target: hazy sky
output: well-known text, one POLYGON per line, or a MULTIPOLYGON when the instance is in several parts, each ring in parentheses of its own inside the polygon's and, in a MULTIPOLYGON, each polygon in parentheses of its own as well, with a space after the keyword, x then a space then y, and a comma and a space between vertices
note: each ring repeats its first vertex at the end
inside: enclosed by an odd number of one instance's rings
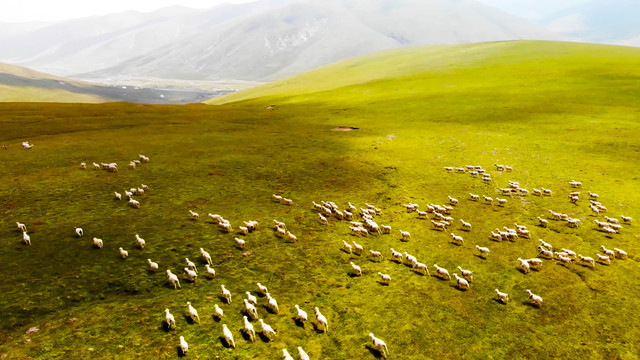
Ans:
MULTIPOLYGON (((221 3, 236 3, 249 2, 255 0, 3 0, 0 10, 0 22, 51 21, 106 14, 130 10, 135 10, 145 12, 177 4, 197 8, 208 8, 221 3)), ((499 8, 511 13, 532 19, 540 18, 544 15, 579 3, 583 3, 590 0, 477 0, 499 8)))

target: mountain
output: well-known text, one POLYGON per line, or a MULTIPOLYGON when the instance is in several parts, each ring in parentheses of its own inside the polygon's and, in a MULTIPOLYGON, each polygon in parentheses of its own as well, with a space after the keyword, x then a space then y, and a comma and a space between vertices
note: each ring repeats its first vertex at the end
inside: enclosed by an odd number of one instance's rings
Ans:
POLYGON ((559 33, 579 39, 583 41, 603 43, 621 43, 625 41, 640 37, 640 2, 636 0, 593 0, 586 3, 568 8, 545 19, 543 23, 550 29, 559 33))
POLYGON ((208 91, 192 91, 169 89, 157 89, 122 86, 108 86, 68 79, 35 71, 24 67, 0 63, 0 102, 57 102, 80 103, 98 103, 116 101, 124 101, 138 103, 146 103, 163 104, 200 102, 212 96, 216 96, 228 92, 208 91))
POLYGON ((179 8, 175 11, 158 11, 146 14, 131 12, 61 23, 0 42, 0 48, 9 50, 0 54, 1 60, 69 76, 90 79, 100 79, 121 75, 184 79, 233 79, 265 81, 282 78, 336 61, 381 50, 424 44, 451 44, 503 40, 532 39, 561 39, 557 35, 529 22, 473 0, 333 0, 324 1, 263 0, 252 3, 219 6, 205 10, 179 8))

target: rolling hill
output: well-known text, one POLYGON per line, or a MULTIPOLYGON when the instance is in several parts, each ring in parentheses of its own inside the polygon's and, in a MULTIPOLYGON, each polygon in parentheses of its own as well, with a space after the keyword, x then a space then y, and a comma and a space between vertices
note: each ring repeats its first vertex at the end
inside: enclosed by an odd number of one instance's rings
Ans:
POLYGON ((160 10, 146 14, 131 12, 65 22, 0 40, 0 48, 4 49, 1 60, 57 74, 85 79, 102 79, 120 75, 203 80, 233 79, 262 81, 282 78, 340 60, 381 50, 423 44, 450 44, 487 41, 529 39, 557 40, 561 37, 538 26, 472 0, 457 1, 447 0, 381 0, 371 1, 349 0, 314 1, 296 0, 261 0, 253 3, 220 6, 204 10, 179 8, 160 10))
POLYGON ((640 246, 637 229, 640 216, 640 181, 633 165, 640 163, 640 88, 639 49, 597 45, 544 42, 503 42, 401 49, 349 60, 224 99, 224 105, 48 104, 0 103, 0 143, 9 145, 0 154, 0 262, 6 275, 0 285, 0 358, 126 358, 159 359, 177 357, 180 335, 190 344, 187 358, 276 359, 300 346, 314 359, 380 359, 367 334, 373 333, 387 343, 391 359, 637 359, 640 337, 636 314, 640 303, 640 246), (365 209, 369 203, 380 209, 373 221, 393 227, 390 234, 353 235, 348 222, 333 215, 322 225, 312 203, 322 201, 365 209), (602 247, 623 249, 629 256, 591 264, 574 259, 569 265, 539 253, 540 238, 554 247, 597 259, 602 247), (272 341, 261 335, 257 319, 255 341, 242 334, 246 292, 257 296, 257 313, 278 332, 272 341), (431 223, 439 215, 408 212, 403 205, 412 202, 425 212, 431 204, 452 206, 448 231, 436 231, 431 223), (432 272, 427 275, 391 258, 391 249, 413 255, 432 272), (490 235, 517 225, 528 227, 531 236, 495 242, 490 235), (149 185, 146 191, 132 196, 142 204, 135 210, 113 193, 149 185), (444 167, 482 166, 491 182, 467 173, 447 172, 444 167), (473 272, 469 290, 459 290, 453 277, 459 267, 473 272), (280 305, 278 314, 267 309, 267 299, 256 294, 260 281, 280 305), (79 168, 80 163, 118 162, 119 172, 79 168), (609 234, 593 222, 607 222, 605 215, 622 223, 619 233, 609 234), (197 264, 200 276, 192 283, 183 273, 187 257, 197 264), (525 272, 517 260, 543 257, 541 268, 525 272), (284 222, 297 241, 277 236, 273 219, 284 222), (200 248, 209 252, 216 275, 207 279, 200 248), (235 230, 225 234, 207 213, 227 218, 235 230), (582 222, 575 228, 550 216, 550 209, 582 222), (588 192, 596 193, 607 213, 593 213, 588 192), (237 232, 243 221, 258 220, 258 228, 245 236, 237 232), (329 331, 322 330, 313 314, 316 306, 328 320, 329 331), (200 322, 190 321, 185 314, 187 301, 199 311, 200 322), (224 323, 235 337, 235 347, 229 347, 221 336, 224 323), (125 164, 144 153, 151 161, 132 169, 125 164), (532 193, 503 193, 513 180, 532 193), (26 246, 15 222, 25 223, 32 243, 26 246), (360 255, 343 250, 343 241, 364 246, 360 255), (181 289, 167 284, 166 269, 179 276, 181 289), (542 306, 534 306, 528 298, 526 289, 544 298, 542 306), (165 308, 175 315, 176 328, 165 327, 165 308), (296 304, 310 315, 306 322, 296 322, 296 304), (434 263, 449 270, 452 279, 436 276, 434 263), (221 284, 232 292, 230 304, 220 298, 221 284), (506 304, 496 300, 496 288, 510 296, 506 304), (273 194, 291 198, 291 206, 274 201, 273 194), (533 196, 533 188, 552 190, 549 196, 533 196), (480 257, 475 245, 489 247, 489 256, 480 257), (472 200, 470 193, 493 198, 494 202, 472 200), (159 272, 150 271, 147 258, 160 264, 159 272), (512 165, 512 172, 498 171, 494 164, 512 165), (451 233, 464 237, 462 245, 453 245, 451 233), (221 320, 213 316, 216 304, 225 311, 221 320), (136 233, 147 241, 143 249, 136 246, 136 233), (26 139, 35 146, 26 152, 19 144, 26 139), (236 246, 236 236, 247 240, 244 250, 236 246), (581 192, 576 204, 569 201, 570 192, 581 192), (93 237, 103 239, 103 248, 93 247, 93 237), (399 230, 411 232, 409 241, 402 241, 399 230), (383 259, 371 258, 369 250, 381 251, 383 259), (461 219, 473 225, 469 232, 461 228, 461 219), (351 261, 362 268, 359 276, 352 271, 351 261), (77 237, 73 227, 83 227, 84 237, 77 237), (581 181, 582 188, 570 187, 570 180, 581 181), (387 286, 378 273, 392 276, 387 286), (354 127, 353 131, 334 131, 338 127, 354 127), (632 223, 623 223, 622 215, 633 217, 632 223), (193 221, 188 210, 201 214, 193 221), (118 248, 129 250, 123 260, 118 248), (538 217, 549 220, 544 228, 538 217))

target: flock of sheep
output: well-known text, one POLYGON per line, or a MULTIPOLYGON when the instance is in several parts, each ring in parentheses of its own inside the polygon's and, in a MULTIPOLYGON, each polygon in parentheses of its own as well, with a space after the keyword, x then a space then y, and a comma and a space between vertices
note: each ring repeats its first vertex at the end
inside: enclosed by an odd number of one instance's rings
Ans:
MULTIPOLYGON (((313 202, 313 207, 318 213, 318 221, 323 225, 328 225, 334 220, 348 222, 351 234, 357 237, 392 235, 391 226, 377 223, 375 219, 383 211, 370 203, 363 208, 357 208, 350 203, 342 210, 332 201, 313 202)), ((540 269, 544 260, 557 260, 559 264, 569 266, 574 262, 586 266, 594 267, 596 263, 609 265, 613 259, 626 259, 627 253, 619 248, 607 249, 603 244, 599 249, 603 254, 597 253, 597 259, 563 248, 555 252, 553 246, 540 239, 537 243, 538 257, 527 259, 517 258, 519 269, 524 273, 540 269)), ((418 204, 409 203, 404 205, 407 212, 417 214, 418 219, 429 219, 434 230, 445 231, 455 223, 451 215, 461 201, 449 195, 447 204, 428 204, 423 211, 418 204)), ((249 289, 244 300, 243 333, 252 343, 255 339, 256 331, 251 321, 258 320, 263 337, 269 342, 277 332, 258 315, 257 307, 258 299, 249 289)), ((503 227, 504 231, 498 228, 486 235, 494 242, 515 241, 520 238, 531 239, 531 232, 525 225, 515 224, 515 228, 503 227)), ((390 261, 406 265, 414 272, 431 276, 428 266, 409 253, 397 251, 390 248, 390 261)), ((530 192, 515 181, 509 181, 508 187, 496 189, 504 196, 553 196, 552 190, 543 188, 530 192)), ((545 228, 550 226, 548 221, 566 221, 569 227, 575 228, 581 225, 580 219, 572 219, 567 215, 549 210, 548 220, 538 216, 538 226, 545 228)), ((444 167, 447 172, 467 173, 474 177, 481 176, 484 182, 492 182, 491 176, 480 166, 444 167)), ((280 314, 278 303, 265 286, 258 282, 256 294, 266 300, 265 307, 269 313, 280 314)), ((618 219, 605 216, 602 222, 596 219, 597 227, 608 236, 613 236, 623 228, 618 219)), ((473 279, 472 271, 458 266, 459 274, 454 272, 455 286, 461 290, 470 290, 473 279)), ((352 257, 365 255, 364 246, 353 240, 349 242, 342 240, 341 250, 352 257)), ((132 208, 138 208, 141 204, 132 197, 146 193, 150 189, 143 184, 124 191, 132 208)), ((196 263, 185 257, 184 273, 188 281, 196 282, 199 274, 196 263)), ((200 257, 205 266, 205 276, 211 278, 216 276, 210 254, 200 247, 200 257)), ((298 237, 287 230, 286 224, 275 219, 275 235, 296 242, 298 237)), ((219 226, 222 232, 229 233, 234 231, 229 221, 217 214, 209 214, 210 219, 219 226)), ((599 195, 589 192, 590 206, 594 216, 607 212, 607 208, 597 201, 599 195)), ((369 333, 373 348, 386 358, 390 354, 385 342, 369 333)), ((316 328, 325 332, 329 331, 328 319, 315 307, 316 328)), ((251 220, 238 227, 238 233, 246 236, 258 229, 258 221, 251 220)), ((233 333, 226 324, 222 324, 222 335, 228 347, 235 348, 236 344, 233 333)), ((167 282, 175 289, 181 288, 180 278, 170 270, 166 268, 167 282)), ((175 318, 167 307, 164 311, 164 322, 168 330, 176 328, 175 318)), ((525 294, 533 306, 540 307, 543 303, 542 297, 527 289, 525 294)), ((433 264, 435 271, 434 276, 442 279, 451 280, 451 275, 446 268, 433 264)), ((295 304, 296 314, 295 321, 303 326, 308 319, 308 313, 295 304)), ((220 299, 230 307, 232 300, 232 293, 221 283, 220 299)), ((198 311, 187 301, 186 312, 194 323, 200 323, 198 311)), ((118 168, 116 163, 93 163, 93 168, 116 172, 118 168)), ((450 232, 450 243, 457 246, 464 246, 464 236, 450 232)), ((31 245, 31 240, 25 224, 17 222, 18 229, 22 231, 24 244, 31 245)), ((350 260, 350 274, 355 277, 362 276, 363 272, 360 266, 350 260)), ((495 300, 505 304, 509 301, 509 295, 495 288, 495 300)), ((383 261, 383 252, 369 248, 368 254, 372 260, 383 261)), ((188 353, 188 344, 184 337, 179 336, 179 349, 184 356, 188 353)), ((130 168, 134 169, 142 163, 149 162, 149 158, 139 154, 139 159, 130 162, 130 168)), ((461 225, 460 230, 466 233, 472 232, 472 224, 459 218, 461 225)), ((480 257, 487 259, 490 252, 489 248, 475 245, 480 257)), ((215 304, 213 316, 221 320, 225 317, 223 308, 215 304)), ((293 205, 293 200, 274 194, 273 199, 285 205, 293 205)), ((381 285, 391 284, 391 276, 378 271, 381 285)), ((156 273, 160 268, 158 263, 147 258, 149 272, 156 273)), ((399 229, 400 242, 411 241, 411 234, 407 231, 399 229)), ((142 250, 147 242, 135 233, 135 245, 142 250)), ((104 240, 94 237, 91 244, 99 250, 104 247, 104 240)), ((569 200, 575 204, 580 200, 581 192, 575 191, 569 195, 569 200)), ((310 359, 309 355, 299 346, 297 350, 300 359, 310 359)), ((495 165, 498 171, 513 172, 512 166, 495 165)), ((245 251, 245 240, 235 237, 236 246, 245 251)), ((123 247, 119 247, 119 255, 126 260, 130 254, 123 247)), ((189 209, 189 219, 196 221, 201 217, 194 211, 189 209)), ((493 197, 482 195, 483 202, 487 205, 493 205, 493 197)), ((469 194, 468 201, 480 202, 481 195, 469 194)), ((77 226, 74 231, 77 237, 84 238, 84 230, 77 226)), ((505 206, 507 199, 496 197, 497 206, 505 206)), ((631 224, 632 218, 621 215, 622 223, 631 224)), ((286 349, 282 349, 284 359, 293 359, 286 349)), ((573 180, 568 184, 576 188, 581 187, 581 183, 573 180)), ((122 195, 115 191, 115 198, 121 201, 122 195)), ((87 169, 86 163, 81 163, 81 169, 87 169)))

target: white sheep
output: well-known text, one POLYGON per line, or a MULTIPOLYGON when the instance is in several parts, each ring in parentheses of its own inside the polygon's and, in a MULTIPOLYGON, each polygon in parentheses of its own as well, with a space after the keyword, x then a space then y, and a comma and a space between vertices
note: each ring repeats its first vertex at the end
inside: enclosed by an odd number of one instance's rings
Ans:
POLYGON ((239 229, 239 233, 243 234, 244 235, 248 235, 249 231, 247 227, 241 226, 239 226, 238 229, 239 229))
POLYGON ((100 164, 98 164, 94 162, 93 161, 93 166, 94 170, 100 170, 101 168, 100 164))
POLYGON ((294 358, 290 355, 286 349, 282 349, 283 353, 283 360, 294 360, 294 358))
POLYGON ((274 194, 272 194, 273 199, 276 201, 281 202, 283 198, 282 197, 282 196, 274 194))
POLYGON ((130 199, 129 201, 129 205, 133 208, 137 208, 136 209, 140 207, 140 202, 134 199, 130 199))
POLYGON ((224 285, 221 285, 221 297, 226 300, 229 305, 231 302, 231 295, 230 291, 226 289, 224 285))
POLYGON ((402 263, 403 259, 403 257, 402 253, 396 251, 392 248, 391 247, 392 256, 391 254, 392 259, 393 259, 401 263, 402 263))
POLYGON ((538 258, 532 258, 526 260, 530 267, 531 268, 535 269, 539 269, 542 265, 542 260, 538 258))
POLYGON ((442 230, 444 231, 446 229, 447 223, 443 222, 437 222, 433 220, 431 220, 431 222, 434 227, 434 229, 438 230, 442 230))
POLYGON ((190 281, 195 282, 197 278, 197 274, 195 271, 188 269, 190 268, 185 267, 184 270, 184 271, 187 275, 190 281))
POLYGON ((418 262, 415 256, 411 255, 406 252, 404 252, 405 261, 409 264, 414 265, 418 262))
POLYGON ((493 200, 493 198, 485 196, 484 194, 483 197, 485 201, 485 203, 490 204, 492 204, 493 200))
POLYGON ((222 309, 217 305, 219 304, 215 304, 214 307, 214 316, 218 319, 222 319, 224 315, 224 313, 222 309))
POLYGON ((247 297, 247 301, 252 304, 256 304, 257 303, 257 299, 256 296, 252 295, 248 290, 246 293, 247 297))
POLYGON ((620 259, 624 259, 627 258, 627 253, 623 250, 616 248, 614 248, 615 253, 615 257, 620 259))
POLYGON ((248 335, 251 342, 254 342, 255 340, 255 331, 253 326, 249 321, 247 317, 248 316, 243 316, 244 326, 244 332, 248 335))
POLYGON ((580 188, 582 185, 582 183, 577 181, 572 180, 568 183, 573 187, 576 188, 580 188))
POLYGON ((202 248, 200 248, 200 252, 203 259, 209 265, 213 264, 212 263, 212 260, 210 254, 202 248))
POLYGON ((454 277, 456 278, 457 283, 457 287, 462 290, 468 290, 470 287, 469 282, 465 279, 459 276, 457 275, 459 274, 454 273, 454 277))
POLYGON ((462 236, 458 236, 453 233, 449 234, 452 236, 452 242, 455 244, 459 245, 463 245, 464 243, 463 237, 462 236))
POLYGON ((357 265, 356 265, 352 262, 350 262, 353 272, 355 276, 360 276, 362 272, 361 268, 357 265))
POLYGON ((215 277, 216 273, 214 269, 209 264, 205 264, 206 272, 206 276, 208 276, 212 278, 215 277))
POLYGON ((516 259, 520 262, 520 266, 521 270, 525 273, 528 273, 530 270, 529 262, 520 258, 516 259))
POLYGON ((606 255, 610 257, 616 257, 616 255, 615 251, 605 248, 605 246, 603 245, 601 245, 601 249, 605 255, 606 255))
POLYGON ((180 336, 180 348, 182 356, 184 356, 187 354, 188 350, 188 344, 185 340, 183 336, 180 336))
POLYGON ((281 201, 282 204, 287 205, 292 205, 293 203, 292 199, 285 198, 283 197, 281 201))
POLYGON ((179 288, 181 288, 179 280, 177 276, 170 271, 172 270, 167 270, 167 281, 173 285, 174 287, 174 289, 179 288))
POLYGON ((504 304, 505 304, 508 302, 509 298, 508 299, 508 294, 501 292, 497 289, 495 289, 496 293, 496 298, 504 304))
POLYGON ((308 318, 307 313, 303 310, 296 304, 295 307, 297 311, 297 315, 296 320, 301 321, 299 322, 303 323, 308 320, 306 319, 308 318))
POLYGON ((383 257, 381 253, 382 252, 371 250, 370 249, 370 254, 372 258, 375 258, 379 260, 377 261, 382 261, 383 257))
POLYGON ((190 302, 187 302, 187 311, 188 315, 192 320, 193 322, 200 323, 200 321, 197 310, 192 306, 190 302))
POLYGON ((279 308, 277 302, 275 298, 271 297, 271 296, 267 291, 266 295, 268 303, 268 307, 275 313, 278 314, 279 312, 279 308))
POLYGON ((544 228, 547 228, 548 226, 548 222, 547 220, 540 217, 537 217, 537 218, 539 221, 539 225, 544 228))
POLYGON ((462 224, 462 230, 469 231, 470 231, 472 227, 470 223, 463 221, 465 220, 460 219, 460 220, 462 224))
POLYGON ((310 360, 310 358, 308 354, 306 354, 306 353, 301 347, 297 347, 298 352, 300 359, 301 360, 310 360))
POLYGON ((328 332, 328 323, 326 317, 323 315, 321 313, 318 307, 315 307, 316 320, 318 321, 318 328, 320 328, 324 329, 324 332, 328 332))
MULTIPOLYGON (((382 272, 378 272, 378 275, 381 276, 381 282, 386 285, 389 285, 391 279, 390 275, 381 273, 382 272)), ((426 265, 425 268, 426 270, 426 265)))
POLYGON ((122 195, 120 193, 116 192, 114 192, 115 196, 115 199, 120 200, 122 199, 122 195))
POLYGON ((122 247, 119 247, 119 252, 122 258, 125 259, 128 257, 128 251, 124 250, 122 247))
POLYGON ((223 324, 223 336, 228 346, 235 348, 235 344, 232 333, 231 332, 228 328, 226 324, 223 324))
POLYGON ((75 233, 76 233, 78 237, 83 237, 83 229, 78 227, 75 227, 75 233))
POLYGON ((448 196, 449 200, 449 202, 453 205, 458 205, 459 203, 459 201, 457 199, 453 198, 450 196, 448 196))
POLYGON ((578 253, 578 257, 580 261, 580 263, 585 264, 590 264, 592 268, 593 267, 595 266, 595 262, 593 258, 589 257, 585 257, 579 254, 578 253))
POLYGON ((539 307, 542 305, 543 300, 540 296, 533 294, 528 288, 526 291, 528 295, 529 300, 536 306, 539 307))
POLYGON ((611 217, 604 216, 607 222, 610 223, 615 224, 619 224, 619 220, 614 218, 609 218, 611 217))
POLYGON ((541 246, 538 247, 540 255, 547 258, 553 258, 554 255, 553 252, 541 246))
POLYGON ((168 329, 175 328, 176 324, 175 323, 175 319, 173 315, 170 312, 168 308, 166 308, 165 311, 165 322, 167 325, 168 329))
POLYGON ((470 198, 473 201, 479 201, 479 195, 474 194, 470 193, 469 192, 470 198))
POLYGON ((190 215, 192 220, 198 220, 199 218, 199 214, 191 210, 189 210, 190 215))
POLYGON ((541 196, 542 194, 542 190, 534 188, 531 190, 533 191, 533 195, 537 196, 541 196))
POLYGON ((26 245, 31 245, 31 242, 30 237, 25 230, 24 232, 23 230, 23 240, 26 245))
POLYGON ((263 319, 260 318, 259 321, 261 325, 262 331, 262 332, 266 338, 267 337, 270 341, 276 334, 276 333, 274 329, 269 325, 265 323, 264 323, 263 319))
POLYGON ((159 269, 159 266, 157 262, 153 262, 151 259, 147 259, 149 266, 149 270, 155 272, 159 269))
POLYGON ((469 270, 465 270, 458 266, 458 270, 461 272, 462 276, 468 280, 472 280, 473 278, 472 272, 469 270))
POLYGON ((253 304, 249 303, 247 299, 243 299, 244 305, 245 303, 245 308, 246 312, 252 319, 256 319, 258 316, 256 307, 253 304))
POLYGON ((27 232, 27 229, 25 224, 24 223, 16 222, 17 226, 18 229, 23 232, 27 232))
POLYGON ((500 233, 501 232, 495 233, 492 230, 490 237, 491 240, 500 241, 502 241, 502 237, 500 233))
POLYGON ((411 234, 409 232, 405 231, 399 230, 403 241, 409 241, 410 237, 411 239, 411 234))
POLYGON ((388 356, 389 352, 388 348, 385 342, 379 338, 375 337, 373 333, 369 333, 369 337, 371 338, 373 346, 385 359, 388 356))
POLYGON ((629 217, 621 215, 621 217, 624 223, 631 223, 632 221, 632 217, 629 217))
POLYGON ((426 264, 422 263, 415 261, 417 262, 414 262, 412 267, 414 271, 422 273, 424 275, 429 275, 430 277, 430 273, 426 264))
POLYGON ((496 200, 500 206, 504 206, 507 202, 507 199, 497 198, 496 196, 496 200))
POLYGON ((268 291, 267 287, 263 285, 260 283, 256 283, 259 291, 262 295, 265 295, 268 291))
POLYGON ((436 264, 434 264, 434 266, 436 269, 436 276, 443 278, 445 277, 450 280, 451 278, 448 271, 444 268, 440 267, 436 264))
POLYGON ((95 237, 93 239, 93 246, 99 249, 101 249, 103 246, 103 240, 95 237))
POLYGON ((480 251, 482 257, 486 258, 486 257, 490 252, 490 250, 486 247, 481 247, 478 245, 476 245, 477 250, 480 251))
POLYGON ((185 258, 186 263, 188 268, 193 271, 197 273, 197 268, 195 263, 191 261, 187 258, 185 258))
POLYGON ((289 240, 295 243, 297 240, 297 236, 296 236, 292 233, 288 231, 287 232, 287 236, 289 240))
POLYGON ((322 214, 318 214, 319 218, 318 218, 320 223, 324 225, 327 225, 328 223, 327 217, 326 219, 322 214))
POLYGON ((352 245, 343 240, 342 239, 343 245, 342 250, 349 254, 351 254, 353 250, 353 249, 352 245))
POLYGON ((235 240, 237 246, 242 250, 246 249, 245 248, 245 240, 241 239, 240 239, 236 237, 235 240))
POLYGON ((136 240, 136 246, 137 244, 138 248, 143 249, 146 243, 144 239, 142 238, 137 234, 135 234, 136 240))
POLYGON ((549 250, 553 250, 553 248, 551 244, 545 242, 544 240, 540 239, 539 240, 540 244, 541 242, 541 246, 549 250))
POLYGON ((608 256, 599 254, 596 254, 598 258, 598 260, 597 261, 601 263, 605 263, 609 265, 610 263, 610 259, 612 259, 608 256))

